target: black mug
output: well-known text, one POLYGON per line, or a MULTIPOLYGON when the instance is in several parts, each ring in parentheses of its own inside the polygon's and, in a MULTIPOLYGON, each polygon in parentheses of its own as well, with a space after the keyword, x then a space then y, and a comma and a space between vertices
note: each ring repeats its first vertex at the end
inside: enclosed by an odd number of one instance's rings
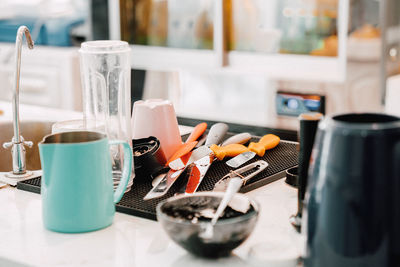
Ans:
POLYGON ((382 114, 345 114, 326 119, 320 123, 312 156, 312 161, 309 172, 309 184, 306 197, 304 215, 306 222, 307 248, 304 262, 306 267, 369 266, 400 266, 400 118, 382 114))

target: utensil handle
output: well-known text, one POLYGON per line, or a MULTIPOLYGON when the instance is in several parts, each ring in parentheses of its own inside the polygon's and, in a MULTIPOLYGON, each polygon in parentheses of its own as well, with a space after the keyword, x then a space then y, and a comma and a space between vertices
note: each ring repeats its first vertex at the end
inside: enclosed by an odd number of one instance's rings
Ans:
POLYGON ((274 148, 279 144, 280 140, 281 139, 277 136, 272 134, 266 134, 268 135, 264 135, 257 143, 253 142, 250 143, 248 148, 252 151, 256 153, 257 155, 261 157, 264 156, 266 150, 268 150, 274 148))
POLYGON ((109 140, 109 145, 122 145, 124 153, 123 152, 124 158, 122 176, 122 177, 117 188, 114 193, 114 203, 118 203, 121 199, 127 187, 132 172, 132 168, 133 154, 130 146, 127 142, 119 140, 111 140, 110 142, 109 140))
POLYGON ((226 146, 220 147, 216 145, 212 145, 210 148, 213 152, 215 156, 216 156, 218 160, 223 160, 226 156, 229 157, 233 157, 245 152, 248 152, 249 150, 247 147, 241 144, 231 144, 226 146))
POLYGON ((215 123, 210 129, 205 145, 209 147, 210 146, 214 144, 219 144, 223 139, 228 130, 228 125, 224 123, 215 123))
POLYGON ((249 133, 241 133, 233 136, 224 141, 221 146, 226 146, 232 144, 244 144, 250 140, 251 138, 251 134, 249 133))
POLYGON ((207 123, 204 123, 204 122, 195 126, 195 127, 185 142, 186 143, 192 142, 197 140, 200 136, 202 136, 205 131, 207 128, 207 123))
POLYGON ((190 152, 196 146, 198 142, 196 140, 201 136, 202 136, 205 131, 207 127, 207 123, 201 123, 197 125, 196 125, 190 135, 185 142, 168 160, 164 166, 168 166, 171 162, 176 160, 184 156, 190 152))
POLYGON ((211 224, 215 224, 218 219, 229 203, 233 197, 239 190, 241 187, 243 183, 242 179, 238 177, 233 177, 230 181, 227 189, 222 200, 218 207, 218 208, 212 219, 211 224))

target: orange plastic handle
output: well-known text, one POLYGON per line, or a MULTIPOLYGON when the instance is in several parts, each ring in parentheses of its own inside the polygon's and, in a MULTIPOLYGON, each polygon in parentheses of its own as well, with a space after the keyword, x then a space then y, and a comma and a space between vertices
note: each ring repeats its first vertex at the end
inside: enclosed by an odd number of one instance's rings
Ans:
POLYGON ((216 145, 212 145, 210 148, 213 152, 215 156, 216 156, 218 160, 223 160, 226 156, 229 157, 233 157, 245 152, 249 151, 249 149, 245 146, 241 144, 232 144, 222 147, 216 145))
POLYGON ((205 131, 207 128, 207 123, 204 123, 204 122, 197 125, 196 125, 194 129, 190 135, 187 139, 185 143, 187 143, 195 141, 201 136, 202 136, 205 131))
POLYGON ((250 151, 252 151, 256 153, 257 155, 261 157, 264 156, 266 150, 272 149, 276 147, 279 143, 280 142, 280 138, 278 136, 271 134, 266 134, 268 135, 264 135, 257 143, 253 142, 250 143, 248 147, 250 151))
POLYGON ((169 163, 179 158, 180 158, 188 153, 197 145, 198 141, 194 141, 190 142, 187 142, 182 145, 171 157, 167 162, 166 165, 167 167, 169 163))
POLYGON ((187 139, 184 144, 182 144, 178 150, 169 158, 165 166, 168 166, 169 163, 179 158, 180 158, 188 153, 196 146, 198 142, 196 141, 199 137, 203 135, 203 134, 207 128, 207 124, 203 122, 195 126, 193 130, 187 139))

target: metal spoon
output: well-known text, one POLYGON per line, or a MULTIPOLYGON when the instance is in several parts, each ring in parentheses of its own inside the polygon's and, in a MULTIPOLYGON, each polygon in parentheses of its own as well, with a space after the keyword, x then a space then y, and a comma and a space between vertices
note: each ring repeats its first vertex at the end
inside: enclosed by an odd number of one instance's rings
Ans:
POLYGON ((213 237, 214 233, 214 226, 221 215, 233 197, 239 190, 241 187, 243 183, 242 179, 238 177, 233 177, 230 181, 227 189, 217 209, 217 210, 212 218, 211 222, 206 225, 205 231, 200 233, 199 236, 200 237, 204 239, 210 239, 213 237))

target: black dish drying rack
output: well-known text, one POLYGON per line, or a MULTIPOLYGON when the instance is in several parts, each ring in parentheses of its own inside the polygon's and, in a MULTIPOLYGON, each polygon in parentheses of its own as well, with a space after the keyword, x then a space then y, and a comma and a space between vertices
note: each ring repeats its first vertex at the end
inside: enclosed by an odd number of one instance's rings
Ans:
MULTIPOLYGON (((124 195, 120 202, 116 204, 116 211, 149 219, 156 220, 156 207, 159 202, 172 196, 177 192, 181 192, 187 181, 187 175, 183 174, 181 176, 171 188, 167 194, 161 198, 144 201, 143 197, 152 189, 151 178, 144 175, 139 171, 136 174, 131 190, 124 195)), ((266 152, 262 159, 266 161, 269 165, 266 169, 246 183, 241 189, 241 192, 245 193, 285 177, 285 170, 298 165, 298 152, 296 148, 296 143, 282 140, 279 145, 275 148, 266 152)), ((229 172, 232 168, 226 165, 225 161, 214 161, 199 187, 198 191, 211 191, 217 181, 229 172)), ((40 194, 41 177, 38 177, 20 182, 16 185, 18 189, 40 194)), ((257 156, 250 161, 245 164, 248 164, 261 159, 257 156)), ((251 141, 257 142, 260 137, 253 137, 251 141)))

